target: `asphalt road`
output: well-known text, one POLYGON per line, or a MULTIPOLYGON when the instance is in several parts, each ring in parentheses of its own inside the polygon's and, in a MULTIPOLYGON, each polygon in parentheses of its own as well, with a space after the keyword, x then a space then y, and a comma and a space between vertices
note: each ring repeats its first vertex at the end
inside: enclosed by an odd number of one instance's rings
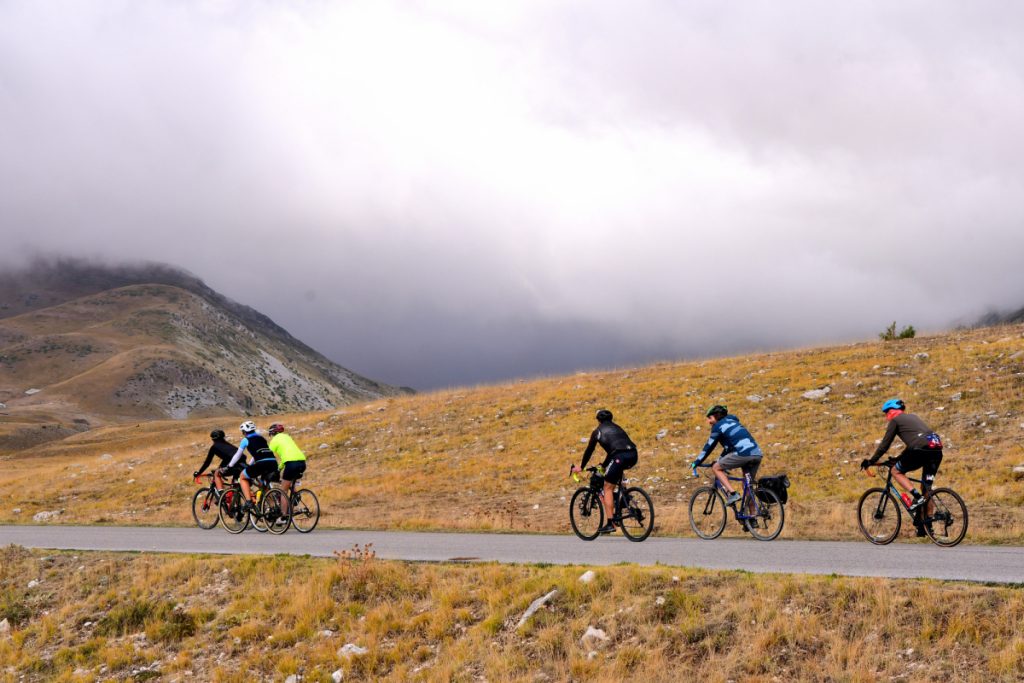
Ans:
POLYGON ((881 548, 865 542, 833 542, 778 540, 766 543, 750 539, 719 539, 712 541, 683 538, 650 538, 638 544, 617 536, 602 537, 592 542, 582 542, 574 536, 321 530, 303 535, 292 530, 278 537, 249 530, 235 537, 218 528, 206 532, 197 528, 55 526, 0 526, 0 545, 15 544, 35 548, 190 553, 331 555, 336 551, 372 543, 377 557, 387 559, 440 562, 465 561, 599 565, 625 563, 771 572, 955 580, 1024 584, 1024 547, 963 545, 946 549, 931 545, 899 542, 881 548))

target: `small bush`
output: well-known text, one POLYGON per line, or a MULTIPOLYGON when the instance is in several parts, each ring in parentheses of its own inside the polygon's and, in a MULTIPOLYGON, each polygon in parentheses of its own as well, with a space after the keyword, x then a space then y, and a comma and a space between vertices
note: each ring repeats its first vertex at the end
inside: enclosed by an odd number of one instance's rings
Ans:
POLYGON ((890 341, 900 339, 914 338, 916 335, 916 330, 912 325, 908 325, 899 332, 896 332, 896 321, 893 321, 885 330, 878 335, 881 340, 886 341, 890 341))

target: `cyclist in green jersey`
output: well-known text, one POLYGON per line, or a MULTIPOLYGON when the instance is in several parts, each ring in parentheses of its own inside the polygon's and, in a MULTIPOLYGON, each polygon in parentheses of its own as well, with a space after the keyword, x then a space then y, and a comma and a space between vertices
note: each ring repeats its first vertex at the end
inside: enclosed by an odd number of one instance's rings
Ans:
POLYGON ((281 489, 284 493, 284 513, 288 513, 290 509, 290 492, 294 483, 306 471, 306 457, 303 452, 289 435, 285 433, 285 427, 277 422, 268 427, 268 434, 272 437, 269 442, 269 448, 279 460, 281 472, 281 489))

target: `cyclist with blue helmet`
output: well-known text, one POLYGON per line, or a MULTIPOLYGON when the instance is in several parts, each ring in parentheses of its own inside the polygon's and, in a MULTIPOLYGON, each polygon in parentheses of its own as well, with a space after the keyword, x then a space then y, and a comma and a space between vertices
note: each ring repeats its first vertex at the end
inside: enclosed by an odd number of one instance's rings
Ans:
POLYGON ((886 432, 872 457, 861 462, 861 468, 865 469, 879 460, 888 450, 897 436, 904 442, 905 448, 895 463, 892 472, 893 478, 905 490, 911 493, 913 500, 910 506, 911 511, 918 509, 925 500, 923 495, 913 485, 905 474, 917 469, 922 469, 922 487, 925 494, 931 488, 943 456, 941 438, 918 416, 906 412, 905 402, 897 397, 883 403, 882 410, 888 422, 886 432))
POLYGON ((728 477, 727 471, 740 467, 746 476, 748 473, 752 482, 755 478, 764 454, 750 433, 739 421, 737 417, 729 413, 724 405, 714 405, 705 414, 711 429, 709 438, 700 454, 690 465, 693 470, 707 458, 717 445, 721 444, 723 448, 722 454, 712 466, 713 472, 728 494, 726 505, 733 505, 741 500, 741 494, 735 491, 728 477))

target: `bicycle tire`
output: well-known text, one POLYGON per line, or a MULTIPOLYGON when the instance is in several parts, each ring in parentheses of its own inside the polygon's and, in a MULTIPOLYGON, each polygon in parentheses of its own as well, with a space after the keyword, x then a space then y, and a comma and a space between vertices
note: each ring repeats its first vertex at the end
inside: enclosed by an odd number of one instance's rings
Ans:
POLYGON ((967 508, 961 497, 953 490, 946 488, 938 488, 931 491, 925 504, 925 510, 934 505, 933 512, 925 517, 925 531, 934 543, 942 547, 953 547, 960 543, 966 535, 969 518, 967 508), (950 534, 951 527, 955 532, 950 534))
POLYGON ((278 535, 282 534, 286 532, 291 523, 290 515, 284 513, 283 507, 284 497, 284 492, 278 489, 273 489, 264 494, 261 504, 261 515, 268 531, 273 534, 278 535))
POLYGON ((605 515, 604 508, 599 496, 588 487, 580 487, 573 495, 570 502, 569 511, 570 520, 573 531, 581 540, 588 541, 596 539, 600 534, 600 530, 604 525, 604 519, 605 515))
POLYGON ((291 525, 301 533, 309 533, 315 529, 320 518, 321 512, 318 498, 311 489, 301 489, 293 493, 291 497, 290 515, 291 525))
POLYGON ((642 489, 637 486, 626 489, 622 503, 623 508, 620 513, 620 527, 623 534, 631 541, 642 542, 652 533, 654 526, 654 505, 649 495, 642 489))
POLYGON ((244 497, 240 491, 230 490, 223 493, 219 501, 219 514, 220 522, 229 533, 236 534, 241 533, 248 527, 250 514, 243 507, 244 497))
POLYGON ((868 489, 861 497, 858 503, 858 524, 862 533, 869 542, 876 545, 886 545, 892 542, 899 534, 902 518, 900 504, 889 490, 877 487, 868 489))
POLYGON ((689 518, 691 527, 698 537, 707 540, 712 540, 720 536, 725 528, 727 520, 727 512, 724 499, 713 486, 704 486, 696 490, 691 497, 689 504, 689 518))
POLYGON ((199 489, 194 495, 192 501, 192 512, 194 520, 199 528, 206 530, 213 529, 219 522, 219 499, 215 488, 211 486, 207 486, 199 489))
POLYGON ((755 539, 762 541, 771 541, 778 537, 784 527, 785 519, 785 508, 776 492, 768 489, 763 489, 758 492, 756 500, 757 513, 754 519, 747 520, 746 529, 755 539), (777 521, 777 528, 771 525, 777 521))

